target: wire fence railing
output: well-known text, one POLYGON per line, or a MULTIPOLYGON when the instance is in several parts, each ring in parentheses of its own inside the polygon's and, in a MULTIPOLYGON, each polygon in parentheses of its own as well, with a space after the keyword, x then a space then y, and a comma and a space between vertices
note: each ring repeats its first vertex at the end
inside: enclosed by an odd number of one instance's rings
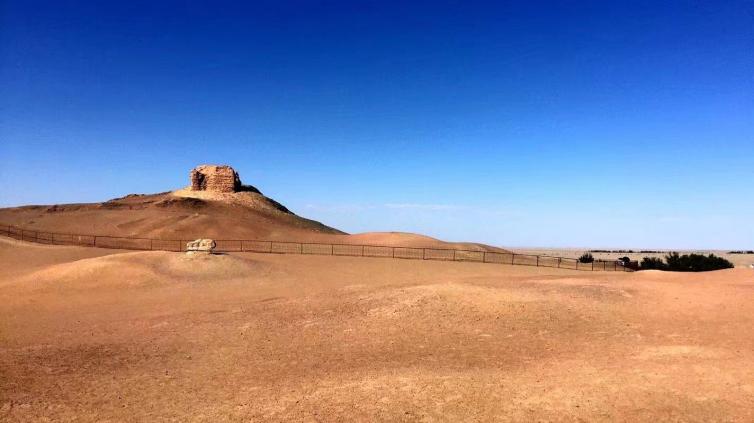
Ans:
MULTIPOLYGON (((544 255, 521 254, 512 252, 413 247, 348 244, 278 241, 262 240, 215 240, 216 244, 215 252, 243 252, 285 254, 373 257, 404 259, 487 263, 544 267, 591 271, 633 271, 631 264, 627 265, 620 261, 604 261, 596 260, 590 263, 581 263, 579 259, 544 255)), ((51 245, 68 245, 103 248, 133 250, 185 252, 189 239, 159 239, 139 237, 120 237, 101 235, 61 233, 26 229, 10 225, 0 224, 0 234, 16 240, 51 245)))

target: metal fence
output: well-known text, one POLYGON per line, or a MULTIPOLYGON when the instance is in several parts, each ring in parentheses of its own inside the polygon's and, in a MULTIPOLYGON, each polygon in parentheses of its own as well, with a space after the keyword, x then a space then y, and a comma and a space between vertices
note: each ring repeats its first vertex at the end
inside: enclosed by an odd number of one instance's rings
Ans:
MULTIPOLYGON (((286 254, 374 257, 401 259, 457 261, 545 267, 592 271, 631 271, 630 266, 625 266, 620 261, 596 261, 589 263, 580 263, 579 259, 541 255, 519 254, 511 252, 504 252, 392 246, 317 243, 252 240, 216 240, 216 252, 244 252, 286 254)), ((18 240, 43 244, 58 245, 69 245, 115 249, 169 251, 181 252, 186 250, 186 245, 190 240, 175 240, 131 237, 59 233, 24 229, 11 225, 0 224, 0 234, 18 240)))

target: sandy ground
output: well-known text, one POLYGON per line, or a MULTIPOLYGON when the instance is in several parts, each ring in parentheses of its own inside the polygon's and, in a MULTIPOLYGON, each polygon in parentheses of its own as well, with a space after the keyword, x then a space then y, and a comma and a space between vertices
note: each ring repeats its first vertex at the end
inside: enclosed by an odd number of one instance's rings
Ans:
MULTIPOLYGON (((577 258, 587 251, 589 251, 589 248, 512 248, 511 250, 517 253, 525 254, 544 255, 572 258, 577 258)), ((748 267, 754 264, 754 254, 729 254, 729 250, 673 250, 683 254, 690 253, 705 254, 703 255, 714 254, 724 258, 733 263, 735 267, 748 267)), ((654 257, 663 258, 670 250, 666 252, 656 253, 641 253, 637 252, 633 253, 592 253, 595 259, 613 261, 621 257, 627 256, 634 260, 640 261, 644 257, 654 257)))
POLYGON ((179 253, 135 252, 33 245, 0 239, 0 421, 486 421, 754 421, 754 270, 741 268, 701 274, 594 272, 485 264, 342 257, 245 254, 188 257, 179 253))

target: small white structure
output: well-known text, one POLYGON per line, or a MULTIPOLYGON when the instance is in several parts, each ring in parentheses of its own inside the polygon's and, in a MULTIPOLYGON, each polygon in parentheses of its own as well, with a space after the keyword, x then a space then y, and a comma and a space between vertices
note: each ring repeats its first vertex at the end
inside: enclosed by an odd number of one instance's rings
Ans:
POLYGON ((197 239, 197 240, 186 243, 186 249, 187 253, 204 253, 209 254, 213 253, 216 246, 216 242, 212 239, 197 239))

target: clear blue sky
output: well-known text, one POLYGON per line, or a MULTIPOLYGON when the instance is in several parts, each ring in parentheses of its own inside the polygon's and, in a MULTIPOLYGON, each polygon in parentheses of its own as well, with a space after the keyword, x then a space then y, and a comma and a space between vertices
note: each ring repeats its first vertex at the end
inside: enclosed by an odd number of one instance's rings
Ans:
POLYGON ((754 248, 754 4, 750 2, 423 2, 246 2, 253 3, 136 1, 110 2, 1 0, 0 9, 0 206, 98 201, 135 192, 161 192, 187 184, 189 168, 201 163, 228 163, 247 181, 300 214, 350 232, 395 230, 418 232, 452 240, 472 240, 507 246, 567 246, 671 248, 754 248))

